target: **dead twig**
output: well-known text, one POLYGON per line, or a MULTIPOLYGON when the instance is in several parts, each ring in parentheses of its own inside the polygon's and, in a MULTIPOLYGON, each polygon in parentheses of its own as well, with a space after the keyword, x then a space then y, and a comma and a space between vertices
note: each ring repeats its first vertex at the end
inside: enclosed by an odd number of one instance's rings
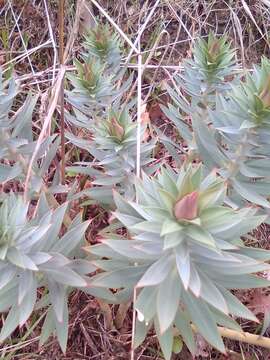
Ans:
MULTIPOLYGON (((61 180, 62 184, 65 184, 65 133, 64 110, 64 77, 62 80, 60 91, 60 126, 61 148, 61 180)), ((59 7, 59 56, 60 64, 63 65, 64 63, 64 10, 65 0, 60 0, 59 7)))
POLYGON ((37 142, 32 156, 28 167, 25 183, 24 196, 24 200, 27 201, 28 195, 28 190, 31 178, 32 170, 33 165, 43 140, 46 135, 48 126, 49 126, 58 101, 60 91, 61 91, 62 82, 65 72, 65 68, 63 65, 60 69, 56 82, 52 90, 52 96, 47 115, 46 116, 40 133, 37 142))

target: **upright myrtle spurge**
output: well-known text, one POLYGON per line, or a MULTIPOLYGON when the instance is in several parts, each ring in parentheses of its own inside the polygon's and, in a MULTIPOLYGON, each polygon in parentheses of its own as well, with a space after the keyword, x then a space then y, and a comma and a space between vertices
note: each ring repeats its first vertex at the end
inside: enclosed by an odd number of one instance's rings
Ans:
MULTIPOLYGON (((198 111, 197 105, 204 110, 208 106, 214 106, 216 94, 223 93, 231 88, 231 82, 226 81, 226 78, 236 73, 235 51, 228 42, 226 36, 218 38, 211 32, 206 40, 201 38, 195 41, 192 53, 193 57, 184 61, 184 69, 175 76, 174 80, 178 88, 183 90, 183 95, 187 95, 186 98, 179 96, 179 92, 168 87, 168 91, 176 105, 180 109, 181 113, 187 114, 191 114, 196 110, 198 111)), ((163 109, 174 122, 173 114, 177 114, 177 108, 169 104, 169 109, 163 109)), ((180 113, 177 117, 181 117, 180 113)))
POLYGON ((270 110, 269 95, 270 61, 263 57, 261 66, 255 66, 252 74, 247 75, 246 80, 233 87, 232 91, 228 93, 226 97, 220 95, 217 99, 216 110, 209 110, 209 116, 211 124, 211 129, 204 124, 198 116, 194 115, 192 121, 193 129, 197 146, 201 159, 210 167, 218 168, 221 175, 228 180, 230 187, 230 197, 238 204, 237 193, 241 198, 262 206, 269 214, 270 204, 267 198, 270 194, 270 184, 269 180, 270 162, 270 146, 269 142, 270 130, 270 110))
MULTIPOLYGON (((90 125, 90 122, 85 119, 92 134, 92 140, 81 140, 68 133, 67 136, 74 144, 85 149, 94 157, 95 161, 83 162, 78 163, 79 166, 73 166, 68 168, 68 170, 77 173, 82 173, 90 175, 93 179, 92 184, 94 187, 88 190, 84 191, 84 194, 95 200, 103 204, 113 205, 112 190, 113 187, 127 198, 131 199, 134 198, 134 176, 136 165, 136 123, 133 122, 126 109, 118 111, 112 109, 108 111, 108 118, 105 120, 98 119, 90 125)), ((154 161, 151 156, 155 145, 155 140, 148 142, 142 142, 141 147, 141 166, 147 172, 152 173, 156 170, 157 166, 148 167, 147 165, 154 161)), ((146 130, 145 126, 142 126, 141 135, 141 141, 146 130)))
POLYGON ((124 92, 130 87, 132 80, 132 75, 125 79, 125 68, 121 68, 121 51, 120 49, 121 43, 117 34, 111 31, 108 26, 100 24, 96 28, 92 30, 85 36, 84 49, 79 55, 80 60, 74 61, 77 73, 76 75, 71 74, 67 74, 67 78, 71 81, 72 91, 66 91, 67 100, 75 109, 80 111, 88 116, 104 114, 104 107, 108 107, 121 97, 124 92))
POLYGON ((120 50, 121 44, 119 37, 117 33, 113 33, 110 28, 106 25, 99 24, 94 29, 89 31, 85 36, 85 40, 84 45, 85 49, 92 55, 100 59, 104 63, 106 63, 108 67, 113 67, 119 65, 121 58, 121 54, 120 50))
POLYGON ((90 101, 95 102, 101 102, 101 103, 111 95, 112 87, 110 82, 111 78, 103 76, 104 69, 104 65, 101 64, 99 60, 94 60, 89 57, 85 57, 82 62, 75 60, 74 62, 77 71, 77 75, 69 74, 68 77, 74 89, 73 89, 72 93, 68 93, 71 98, 77 96, 85 100, 88 96, 90 101))
MULTIPOLYGON (((19 89, 14 79, 3 80, 0 67, 0 183, 4 183, 13 180, 24 182, 25 178, 31 156, 35 147, 34 133, 32 127, 32 117, 39 95, 29 93, 21 107, 18 108, 14 114, 13 107, 19 89)), ((46 173, 57 150, 58 142, 55 134, 48 137, 43 141, 32 168, 32 175, 29 188, 31 194, 40 192, 43 182, 43 177, 46 173)))
POLYGON ((269 214, 270 204, 267 198, 270 194, 270 184, 269 179, 270 163, 269 159, 270 151, 269 141, 270 131, 270 95, 270 62, 266 58, 262 59, 261 66, 254 66, 254 70, 241 81, 226 81, 225 76, 234 74, 234 51, 230 49, 225 37, 217 39, 211 33, 207 41, 201 39, 196 42, 194 48, 194 60, 188 61, 183 73, 179 78, 184 79, 179 85, 184 93, 190 94, 190 99, 185 102, 175 90, 169 90, 175 104, 163 109, 168 117, 173 121, 188 146, 188 162, 196 158, 202 160, 209 170, 216 169, 229 185, 228 189, 229 201, 237 207, 244 205, 246 201, 259 205, 263 211, 269 214), (189 124, 183 115, 188 113, 189 124))
POLYGON ((138 203, 128 201, 115 192, 114 199, 117 207, 114 216, 127 228, 127 238, 115 234, 107 233, 101 244, 89 247, 89 252, 98 258, 92 263, 105 271, 93 277, 91 281, 92 285, 108 288, 119 288, 119 299, 125 299, 132 294, 133 289, 137 288, 137 299, 135 305, 138 314, 137 325, 137 346, 144 338, 148 330, 154 326, 166 360, 171 358, 175 328, 179 331, 191 352, 196 352, 192 326, 195 325, 200 334, 213 346, 224 353, 225 349, 216 324, 239 330, 239 326, 229 315, 255 320, 255 316, 231 293, 229 289, 261 287, 269 284, 267 281, 252 274, 270 268, 262 261, 270 259, 270 252, 246 247, 240 238, 264 221, 265 216, 255 216, 256 210, 247 208, 237 211, 223 205, 226 192, 226 187, 222 179, 212 173, 205 177, 201 166, 189 166, 186 170, 182 168, 178 175, 170 168, 163 168, 155 179, 145 176, 136 182, 136 191, 138 203))
POLYGON ((90 222, 81 223, 80 215, 76 217, 62 238, 59 234, 68 204, 62 205, 53 211, 49 209, 44 196, 40 198, 36 211, 36 215, 30 219, 28 218, 29 204, 24 203, 22 197, 17 197, 12 193, 7 195, 0 205, 0 313, 9 312, 0 332, 0 342, 4 341, 18 326, 23 326, 36 308, 47 308, 47 314, 43 326, 40 342, 42 345, 55 330, 62 350, 65 352, 68 333, 68 295, 71 288, 80 288, 88 293, 102 297, 109 301, 113 300, 112 294, 88 287, 89 279, 86 275, 97 269, 90 262, 77 257, 78 250, 82 245, 85 231, 90 222), (38 288, 46 289, 40 292, 41 298, 37 297, 38 288))
POLYGON ((136 135, 136 123, 132 122, 128 113, 125 108, 122 112, 117 112, 111 109, 109 112, 107 120, 103 122, 101 121, 97 123, 96 132, 95 130, 96 140, 100 149, 109 150, 116 148, 117 152, 121 150, 125 145, 125 143, 129 143, 136 135))
POLYGON ((175 125, 180 135, 188 145, 190 153, 198 153, 197 144, 192 133, 192 129, 186 121, 187 116, 192 118, 197 114, 201 120, 208 125, 212 122, 209 118, 208 110, 215 109, 216 103, 216 96, 219 94, 225 94, 230 90, 236 79, 231 79, 236 73, 235 51, 228 42, 226 35, 218 38, 211 32, 206 40, 201 38, 195 41, 192 54, 192 58, 184 61, 184 70, 175 75, 174 79, 177 89, 172 89, 169 85, 167 88, 173 102, 166 107, 162 105, 162 110, 175 125))
MULTIPOLYGON (((252 73, 248 74, 245 80, 240 83, 238 87, 234 87, 231 96, 230 103, 236 103, 236 105, 241 112, 242 118, 245 117, 242 121, 243 122, 242 127, 250 127, 265 126, 268 130, 270 127, 270 62, 267 58, 263 57, 261 61, 261 65, 255 65, 252 73)), ((235 110, 234 106, 231 110, 235 110)), ((226 110, 229 114, 229 109, 226 110)))
POLYGON ((213 32, 210 32, 207 40, 200 38, 195 44, 193 51, 193 60, 188 61, 201 75, 204 82, 209 84, 223 81, 225 76, 231 75, 230 71, 231 72, 235 70, 235 50, 231 49, 231 45, 228 41, 227 37, 223 36, 219 38, 216 37, 213 32))

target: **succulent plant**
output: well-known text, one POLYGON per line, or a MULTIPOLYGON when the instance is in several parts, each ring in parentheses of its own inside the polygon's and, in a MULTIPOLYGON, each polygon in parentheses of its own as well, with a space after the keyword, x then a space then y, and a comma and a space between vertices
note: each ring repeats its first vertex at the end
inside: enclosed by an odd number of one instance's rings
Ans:
MULTIPOLYGON (((168 108, 163 107, 164 111, 177 127, 181 136, 186 141, 186 162, 191 162, 195 159, 200 159, 210 170, 214 169, 228 182, 228 202, 235 207, 244 206, 246 202, 254 203, 261 207, 265 213, 269 213, 270 204, 267 198, 270 194, 269 171, 269 162, 270 148, 268 143, 269 129, 269 112, 270 106, 268 94, 269 90, 270 62, 266 58, 262 59, 261 66, 255 66, 252 74, 248 74, 242 81, 234 81, 225 78, 235 74, 234 52, 226 42, 225 36, 219 39, 210 34, 207 42, 201 39, 196 42, 194 48, 194 59, 184 69, 184 75, 179 77, 187 80, 177 83, 190 96, 190 100, 184 101, 175 90, 169 90, 175 105, 169 105, 168 108), (184 114, 189 115, 185 119, 184 114)), ((171 152, 176 160, 178 155, 171 152)))
POLYGON ((99 24, 95 28, 91 30, 85 35, 85 39, 84 46, 87 51, 92 55, 107 65, 108 68, 115 67, 119 68, 119 66, 121 59, 121 43, 120 39, 118 35, 112 31, 108 25, 99 24))
POLYGON ((103 75, 104 67, 98 60, 93 60, 90 56, 82 61, 76 60, 74 62, 77 71, 77 75, 69 74, 67 76, 70 81, 74 89, 70 92, 66 91, 67 99, 75 108, 80 110, 87 115, 91 115, 91 108, 96 108, 104 106, 108 101, 110 99, 113 92, 113 85, 111 82, 112 79, 110 75, 107 77, 103 75), (89 107, 91 103, 91 107, 89 107))
POLYGON ((97 114, 99 115, 104 114, 104 107, 110 106, 115 102, 119 101, 121 97, 128 89, 132 82, 132 76, 125 76, 126 68, 121 68, 121 43, 117 34, 111 31, 108 26, 100 24, 85 35, 84 49, 79 56, 81 60, 76 59, 74 62, 77 74, 68 74, 67 77, 70 81, 72 87, 71 91, 66 90, 66 99, 73 107, 90 117, 97 114))
MULTIPOLYGON (((87 118, 81 118, 81 124, 92 133, 92 140, 79 139, 70 133, 65 134, 72 143, 81 148, 87 150, 94 160, 87 162, 81 162, 74 166, 68 167, 69 172, 89 175, 93 178, 92 185, 95 186, 82 192, 99 203, 113 205, 112 188, 116 189, 128 199, 134 198, 134 182, 136 162, 136 125, 130 117, 127 110, 117 111, 112 109, 108 111, 108 118, 104 121, 98 118, 95 122, 91 123, 87 118)), ((150 157, 155 145, 155 140, 148 142, 143 142, 141 148, 141 165, 144 170, 149 173, 153 173, 159 165, 147 167, 154 160, 150 157)), ((73 124, 79 124, 77 119, 70 116, 67 119, 73 124)), ((145 126, 142 126, 141 135, 142 140, 146 130, 145 126)))
POLYGON ((233 84, 237 82, 235 76, 237 73, 235 59, 235 50, 231 49, 231 45, 226 36, 218 38, 210 31, 207 41, 201 38, 195 41, 192 53, 192 59, 185 60, 183 65, 185 69, 174 76, 175 88, 167 87, 168 92, 173 102, 166 107, 162 105, 162 110, 175 125, 180 135, 185 141, 189 147, 189 151, 193 153, 197 151, 196 143, 193 136, 187 117, 192 117, 196 114, 208 125, 210 121, 208 114, 208 109, 215 108, 216 98, 217 94, 226 94, 233 84))
MULTIPOLYGON (((126 80, 126 67, 122 68, 120 63, 121 55, 120 49, 121 45, 118 35, 114 33, 105 25, 99 25, 85 36, 84 51, 81 55, 83 62, 76 62, 78 76, 68 75, 73 89, 66 92, 67 100, 72 106, 72 110, 66 113, 66 121, 76 128, 82 128, 89 138, 84 140, 68 131, 66 137, 75 145, 89 153, 90 161, 80 162, 67 169, 71 173, 78 173, 87 175, 91 177, 93 187, 82 194, 88 195, 94 202, 98 201, 103 205, 113 206, 112 188, 117 188, 119 192, 131 199, 134 195, 134 175, 136 160, 136 125, 130 118, 129 112, 134 103, 125 102, 125 106, 121 106, 121 96, 129 87, 132 81, 132 75, 126 80)), ((147 169, 146 165, 152 162, 151 154, 156 141, 149 142, 143 142, 141 149, 141 164, 145 170, 154 172, 157 166, 147 169)), ((146 127, 142 125, 141 141, 145 133, 146 127)))
POLYGON ((135 288, 138 295, 134 306, 137 312, 137 332, 136 345, 140 344, 149 329, 154 326, 165 358, 170 360, 173 344, 173 337, 177 329, 191 352, 195 351, 193 332, 195 326, 198 332, 213 346, 222 352, 226 351, 217 328, 217 324, 239 330, 239 325, 230 315, 257 321, 255 317, 229 290, 267 286, 269 282, 252 274, 268 269, 269 265, 263 262, 270 259, 270 252, 245 246, 242 237, 264 221, 266 216, 257 216, 255 208, 244 208, 240 210, 234 210, 224 204, 227 189, 224 181, 213 172, 206 176, 204 166, 189 166, 185 169, 183 166, 178 174, 168 167, 162 169, 157 177, 149 177, 144 174, 141 180, 136 180, 136 190, 137 202, 129 201, 115 192, 114 199, 117 208, 114 215, 126 229, 126 236, 124 231, 113 233, 103 231, 101 243, 87 248, 93 259, 92 263, 104 271, 91 278, 91 285, 103 288, 116 288, 120 290, 116 294, 120 302, 132 297, 132 293, 135 288))
POLYGON ((229 195, 237 204, 241 203, 241 198, 264 208, 266 212, 269 212, 270 204, 267 199, 270 194, 269 169, 270 149, 268 138, 270 134, 270 107, 267 96, 269 89, 270 61, 263 57, 261 66, 255 66, 253 73, 249 75, 225 97, 218 96, 216 110, 209 110, 209 116, 211 123, 211 129, 204 124, 195 115, 193 121, 193 127, 196 141, 202 160, 211 167, 217 168, 222 177, 227 180, 230 186, 230 190, 229 195))
MULTIPOLYGON (((34 109, 38 99, 38 95, 28 94, 22 106, 14 113, 13 107, 19 88, 13 77, 8 80, 3 80, 0 68, 0 160, 0 183, 4 183, 15 179, 22 182, 25 180, 25 176, 27 172, 30 159, 36 144, 32 127, 32 118, 34 109)), ((38 153, 33 166, 30 188, 31 195, 38 193, 42 187, 43 181, 43 177, 47 171, 56 152, 59 143, 55 134, 46 138, 43 142, 38 153)), ((56 175, 54 184, 58 185, 56 175)))
POLYGON ((6 195, 0 206, 0 312, 9 312, 0 331, 0 342, 4 341, 17 327, 24 325, 35 309, 47 307, 47 313, 41 336, 42 345, 55 330, 62 349, 65 352, 68 332, 68 308, 67 301, 71 288, 77 288, 110 301, 114 299, 111 293, 89 287, 89 279, 86 275, 96 270, 96 267, 86 260, 78 256, 78 250, 83 245, 84 233, 90 222, 81 222, 80 215, 75 218, 63 236, 58 236, 62 231, 62 224, 68 204, 64 204, 55 210, 50 210, 44 196, 41 196, 34 215, 29 220, 30 205, 23 202, 22 198, 11 193, 6 195))

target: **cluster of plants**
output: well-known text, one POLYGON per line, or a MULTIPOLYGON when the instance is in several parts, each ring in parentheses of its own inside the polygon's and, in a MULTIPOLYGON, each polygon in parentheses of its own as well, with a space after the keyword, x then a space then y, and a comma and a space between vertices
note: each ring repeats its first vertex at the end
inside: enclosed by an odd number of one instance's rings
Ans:
POLYGON ((235 52, 225 37, 217 38, 211 33, 207 40, 198 40, 194 45, 192 59, 186 60, 183 71, 174 77, 175 88, 167 87, 172 103, 162 109, 175 126, 178 140, 170 139, 170 161, 165 163, 156 150, 164 137, 149 131, 143 122, 138 135, 135 114, 136 96, 129 93, 136 77, 122 60, 124 49, 119 37, 106 26, 99 26, 85 36, 82 52, 74 62, 76 71, 67 75, 65 99, 68 105, 65 110, 66 136, 71 162, 66 169, 70 179, 82 175, 90 186, 84 188, 71 180, 67 202, 59 205, 53 195, 66 190, 60 185, 58 167, 51 164, 56 160, 59 141, 56 133, 45 138, 35 159, 27 197, 23 196, 25 178, 36 142, 38 127, 33 126, 33 112, 39 97, 30 93, 19 110, 14 111, 14 102, 20 89, 14 80, 1 79, 0 92, 0 177, 3 189, 0 200, 0 312, 8 313, 1 328, 0 341, 6 340, 18 326, 23 326, 36 310, 45 316, 40 339, 42 345, 55 331, 61 347, 65 352, 68 335, 68 297, 75 288, 113 304, 128 303, 137 295, 133 306, 136 311, 135 345, 140 346, 149 331, 154 329, 166 360, 170 359, 177 339, 181 338, 192 354, 196 351, 195 332, 200 333, 206 341, 221 352, 226 352, 217 325, 241 331, 237 318, 258 320, 230 290, 245 289, 269 286, 269 281, 255 274, 269 270, 270 252, 259 248, 251 232, 261 224, 269 221, 270 197, 270 61, 263 57, 260 67, 256 65, 251 73, 244 74, 237 71, 235 52), (69 210, 75 200, 86 206, 96 204, 110 213, 110 224, 100 232, 97 245, 86 244, 85 235, 90 219, 83 219, 81 212, 71 220, 69 210), (137 147, 140 140, 140 178, 136 177, 137 147), (245 245, 247 238, 253 242, 253 247, 245 245))

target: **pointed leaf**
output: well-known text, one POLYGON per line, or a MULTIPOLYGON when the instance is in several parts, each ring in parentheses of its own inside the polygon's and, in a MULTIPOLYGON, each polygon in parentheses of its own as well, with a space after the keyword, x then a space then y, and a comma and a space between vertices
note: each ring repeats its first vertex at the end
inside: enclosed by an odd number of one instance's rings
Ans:
POLYGON ((163 334, 172 324, 174 320, 177 310, 179 306, 181 291, 181 285, 179 277, 176 269, 175 268, 159 286, 157 297, 157 311, 159 322, 160 333, 163 334), (170 294, 170 296, 167 295, 170 294))

